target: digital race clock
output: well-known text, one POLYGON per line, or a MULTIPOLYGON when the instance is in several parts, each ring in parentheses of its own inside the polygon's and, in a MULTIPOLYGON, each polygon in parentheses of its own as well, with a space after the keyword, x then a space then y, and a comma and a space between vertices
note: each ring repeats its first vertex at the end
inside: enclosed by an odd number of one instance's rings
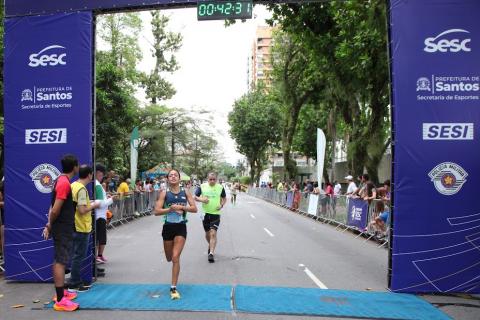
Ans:
POLYGON ((223 0, 207 0, 203 1, 197 1, 197 20, 213 20, 236 19, 252 19, 252 8, 253 10, 252 0, 223 1, 223 0))

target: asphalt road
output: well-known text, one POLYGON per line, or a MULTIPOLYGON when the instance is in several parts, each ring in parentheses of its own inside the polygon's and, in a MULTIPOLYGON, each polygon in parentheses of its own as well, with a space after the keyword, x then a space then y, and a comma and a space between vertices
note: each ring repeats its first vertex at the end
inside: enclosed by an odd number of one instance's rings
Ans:
MULTIPOLYGON (((235 206, 228 204, 224 209, 218 236, 219 240, 214 264, 207 263, 207 247, 199 214, 191 214, 189 218, 187 243, 181 257, 180 289, 182 283, 302 287, 359 290, 387 291, 387 268, 388 251, 372 242, 359 239, 349 232, 342 233, 334 228, 253 197, 241 193, 235 206)), ((165 260, 161 235, 162 217, 147 216, 110 231, 105 255, 108 259, 106 277, 100 279, 99 283, 170 283, 171 267, 165 260)), ((99 311, 82 310, 73 314, 56 314, 51 310, 37 310, 42 306, 31 302, 36 299, 47 302, 53 291, 52 284, 26 284, 6 283, 2 281, 0 285, 0 294, 4 295, 0 300, 0 319, 48 319, 59 318, 78 319, 132 319, 249 319, 318 319, 318 317, 266 315, 185 312, 99 311), (11 309, 13 304, 24 304, 25 308, 11 309)), ((432 302, 475 304, 477 308, 448 306, 441 309, 456 319, 480 319, 480 301, 450 297, 425 297, 432 302)))

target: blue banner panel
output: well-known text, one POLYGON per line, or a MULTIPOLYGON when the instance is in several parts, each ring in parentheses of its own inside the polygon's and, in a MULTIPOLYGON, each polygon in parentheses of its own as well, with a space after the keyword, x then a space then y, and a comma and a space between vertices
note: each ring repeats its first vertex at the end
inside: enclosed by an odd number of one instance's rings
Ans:
MULTIPOLYGON (((54 180, 58 177, 61 171, 60 158, 67 153, 74 153, 81 163, 92 163, 92 157, 92 13, 76 13, 68 14, 7 19, 5 23, 5 71, 4 75, 5 87, 5 183, 6 187, 5 214, 5 224, 6 278, 11 280, 32 281, 50 281, 52 277, 53 245, 51 240, 46 241, 41 237, 42 230, 46 223, 54 180)), ((85 267, 87 277, 92 268, 85 267)))
POLYGON ((356 227, 361 230, 367 227, 368 209, 368 202, 362 199, 348 198, 347 225, 356 227))
POLYGON ((75 0, 5 0, 5 10, 6 16, 20 16, 40 14, 47 14, 67 12, 72 12, 86 10, 119 10, 133 8, 152 7, 156 5, 174 5, 178 6, 185 5, 196 5, 197 0, 99 0, 97 1, 75 0))
POLYGON ((394 155, 394 205, 391 289, 400 292, 480 292, 480 212, 477 199, 480 174, 480 151, 477 131, 480 125, 480 0, 424 0, 420 1, 392 0, 390 7, 390 20, 395 144, 394 155))

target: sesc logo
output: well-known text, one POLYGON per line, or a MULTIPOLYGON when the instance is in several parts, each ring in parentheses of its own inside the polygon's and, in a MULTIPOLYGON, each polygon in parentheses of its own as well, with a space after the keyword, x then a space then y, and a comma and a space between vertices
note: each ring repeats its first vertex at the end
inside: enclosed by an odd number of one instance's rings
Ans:
POLYGON ((40 52, 32 54, 28 57, 30 61, 28 65, 35 68, 41 66, 41 67, 63 65, 67 65, 65 60, 66 56, 65 47, 58 45, 51 45, 41 50, 40 52))
POLYGON ((53 129, 25 129, 25 144, 63 144, 67 143, 67 128, 57 128, 53 129))
POLYGON ((423 140, 474 140, 474 123, 423 123, 423 140))
POLYGON ((452 52, 454 53, 462 51, 470 53, 471 49, 468 45, 472 39, 463 37, 462 39, 458 36, 451 35, 450 40, 443 37, 450 34, 461 34, 465 33, 469 34, 470 32, 466 30, 460 29, 450 29, 441 33, 435 37, 430 37, 425 39, 424 44, 425 44, 424 51, 429 53, 442 52, 452 52))

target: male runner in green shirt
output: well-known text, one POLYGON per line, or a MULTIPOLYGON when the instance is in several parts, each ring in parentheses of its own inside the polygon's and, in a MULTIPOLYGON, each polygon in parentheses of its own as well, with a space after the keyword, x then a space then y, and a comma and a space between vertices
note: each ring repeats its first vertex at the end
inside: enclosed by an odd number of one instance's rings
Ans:
POLYGON ((211 171, 208 175, 208 182, 201 185, 201 187, 196 189, 195 198, 196 201, 202 202, 202 207, 205 214, 203 221, 203 225, 206 235, 206 240, 209 245, 208 250, 208 261, 213 264, 214 260, 214 254, 217 241, 217 231, 220 224, 220 220, 221 210, 226 202, 226 193, 222 185, 217 183, 217 175, 211 171))

